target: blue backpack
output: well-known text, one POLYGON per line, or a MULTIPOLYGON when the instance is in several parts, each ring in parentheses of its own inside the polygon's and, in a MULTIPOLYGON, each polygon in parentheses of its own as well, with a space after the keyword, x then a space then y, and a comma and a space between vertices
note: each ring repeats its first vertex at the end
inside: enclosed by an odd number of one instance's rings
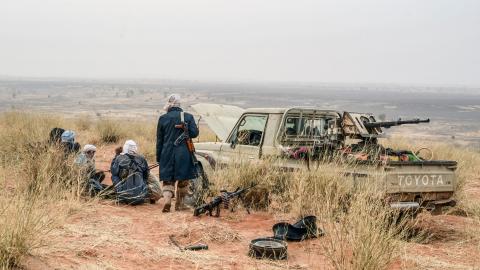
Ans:
POLYGON ((112 169, 112 174, 117 174, 122 180, 114 187, 117 195, 117 200, 122 203, 133 205, 143 204, 148 195, 148 191, 146 181, 144 178, 144 174, 143 169, 141 165, 141 160, 139 160, 133 155, 126 154, 117 156, 115 163, 112 169))

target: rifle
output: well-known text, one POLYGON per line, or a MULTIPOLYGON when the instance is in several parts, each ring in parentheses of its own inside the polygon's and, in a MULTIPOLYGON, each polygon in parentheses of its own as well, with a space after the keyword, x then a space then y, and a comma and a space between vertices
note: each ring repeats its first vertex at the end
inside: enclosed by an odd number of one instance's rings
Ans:
POLYGON ((186 250, 190 250, 194 251, 201 250, 208 250, 208 245, 204 244, 191 245, 184 247, 180 246, 180 245, 176 240, 173 235, 169 235, 169 238, 172 243, 181 251, 179 252, 183 252, 186 250))
POLYGON ((182 129, 183 133, 175 140, 174 145, 177 146, 184 140, 187 147, 187 148, 190 153, 192 163, 195 169, 195 173, 196 173, 198 178, 197 166, 198 162, 198 161, 195 155, 195 147, 193 141, 189 136, 188 123, 184 121, 183 111, 182 113, 181 111, 181 123, 177 125, 175 125, 175 128, 182 129))
POLYGON ((389 128, 393 126, 397 126, 405 124, 410 124, 429 123, 431 119, 420 119, 416 118, 418 119, 406 120, 402 120, 400 119, 396 121, 375 122, 370 122, 364 121, 363 124, 366 128, 389 128))
POLYGON ((157 164, 153 164, 148 167, 149 171, 150 170, 159 166, 159 163, 155 163, 157 164))
MULTIPOLYGON (((199 216, 202 214, 207 213, 207 215, 213 216, 212 213, 214 209, 216 212, 214 217, 220 217, 220 205, 223 204, 225 210, 229 208, 229 203, 231 199, 240 198, 244 204, 244 196, 245 192, 257 185, 256 184, 246 188, 242 188, 238 187, 235 191, 231 192, 227 192, 225 189, 220 191, 221 195, 216 197, 209 203, 204 204, 198 207, 194 211, 194 216, 199 216)), ((247 214, 250 214, 248 207, 246 207, 247 214)))
MULTIPOLYGON (((152 164, 148 166, 149 171, 150 170, 159 166, 159 163, 154 163, 156 164, 152 164)), ((101 171, 101 172, 106 173, 110 173, 111 171, 111 169, 105 171, 101 171)))

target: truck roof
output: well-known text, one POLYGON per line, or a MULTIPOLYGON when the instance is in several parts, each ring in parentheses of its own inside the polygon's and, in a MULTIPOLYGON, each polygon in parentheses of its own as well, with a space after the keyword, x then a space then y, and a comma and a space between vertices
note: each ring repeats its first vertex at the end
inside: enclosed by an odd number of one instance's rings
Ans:
POLYGON ((322 109, 317 107, 299 106, 295 107, 275 108, 251 108, 245 109, 244 113, 258 113, 279 114, 284 114, 286 111, 298 109, 301 110, 311 110, 319 112, 333 112, 338 113, 337 111, 333 110, 326 109, 322 109))
POLYGON ((302 106, 295 107, 273 108, 255 108, 243 109, 239 107, 231 105, 200 103, 191 106, 202 118, 221 141, 225 141, 242 114, 247 113, 272 114, 283 114, 287 111, 291 110, 295 111, 295 109, 302 110, 312 110, 312 112, 321 113, 319 112, 330 113, 338 113, 333 110, 323 110, 319 108, 302 106))
POLYGON ((277 114, 281 114, 286 113, 284 112, 290 108, 249 108, 245 110, 245 113, 260 113, 277 114))

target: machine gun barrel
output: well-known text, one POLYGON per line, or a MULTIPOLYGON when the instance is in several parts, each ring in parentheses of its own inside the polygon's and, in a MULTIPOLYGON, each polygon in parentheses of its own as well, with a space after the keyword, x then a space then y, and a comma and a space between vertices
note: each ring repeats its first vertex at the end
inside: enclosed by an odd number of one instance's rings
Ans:
POLYGON ((429 123, 431 119, 420 119, 416 118, 418 119, 404 120, 391 121, 377 122, 365 122, 363 123, 366 128, 389 128, 393 126, 397 126, 405 124, 410 124, 429 123))

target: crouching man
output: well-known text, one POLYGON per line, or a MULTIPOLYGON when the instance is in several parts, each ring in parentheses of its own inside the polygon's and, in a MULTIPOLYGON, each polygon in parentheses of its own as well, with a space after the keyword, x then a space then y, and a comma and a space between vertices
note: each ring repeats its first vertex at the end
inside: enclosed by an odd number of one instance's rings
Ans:
POLYGON ((151 174, 147 162, 143 156, 138 153, 137 144, 132 140, 127 140, 124 145, 122 153, 114 159, 111 166, 112 180, 117 199, 119 202, 133 205, 143 204, 147 200, 154 204, 160 197, 161 192, 159 181, 151 174))
POLYGON ((96 171, 95 160, 96 147, 90 144, 86 144, 81 153, 77 157, 75 161, 76 165, 80 166, 83 174, 87 180, 87 190, 90 196, 94 196, 103 190, 106 186, 101 183, 105 177, 105 173, 101 171, 96 171))
POLYGON ((73 154, 77 154, 80 150, 81 147, 79 143, 74 141, 76 140, 75 139, 76 135, 74 131, 70 130, 66 130, 62 133, 61 137, 61 141, 60 145, 62 146, 65 153, 65 155, 73 154))
POLYGON ((180 106, 180 97, 176 94, 171 94, 164 108, 167 112, 158 119, 157 132, 156 157, 160 165, 160 179, 163 183, 163 187, 164 206, 162 212, 171 212, 171 202, 175 189, 175 182, 178 182, 177 186, 175 206, 175 210, 184 210, 188 209, 184 203, 184 199, 188 192, 190 180, 196 178, 196 169, 192 161, 191 154, 184 140, 179 140, 185 131, 174 126, 181 124, 187 124, 188 128, 188 136, 191 138, 196 138, 199 132, 193 116, 188 113, 184 113, 180 106))

